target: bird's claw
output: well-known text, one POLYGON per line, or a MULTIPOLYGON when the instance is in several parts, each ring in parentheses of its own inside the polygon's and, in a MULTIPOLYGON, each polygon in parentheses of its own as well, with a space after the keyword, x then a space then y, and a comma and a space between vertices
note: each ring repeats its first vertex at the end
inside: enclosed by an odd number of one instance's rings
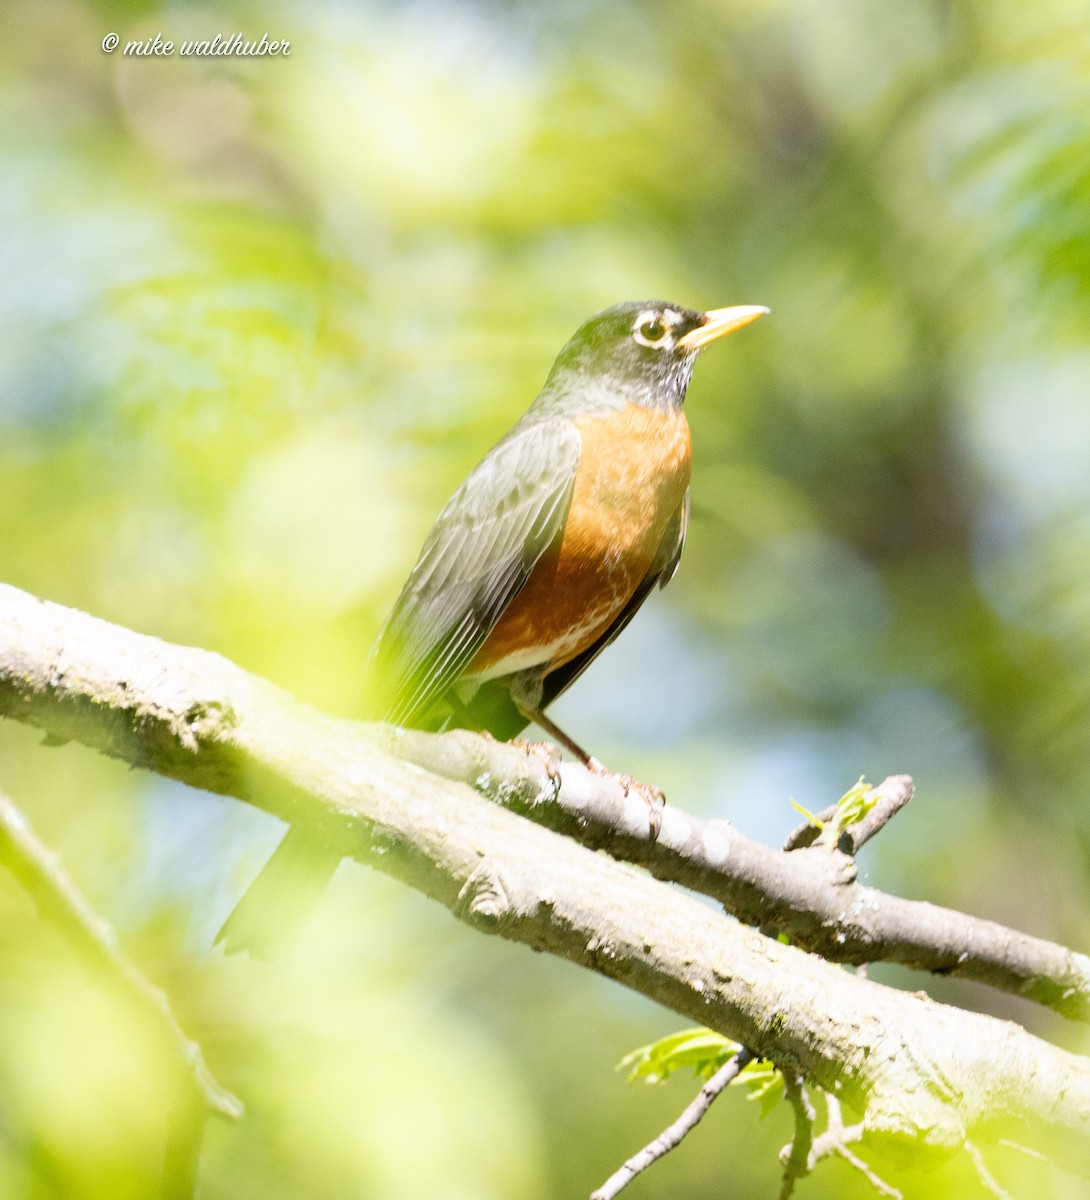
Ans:
POLYGON ((612 772, 596 759, 591 758, 586 765, 595 775, 612 780, 619 784, 627 797, 635 791, 647 804, 651 842, 656 841, 661 831, 662 813, 666 802, 664 792, 657 786, 644 783, 627 774, 612 772))
POLYGON ((537 742, 516 738, 509 743, 519 749, 529 757, 533 757, 539 760, 544 766, 554 790, 559 791, 561 781, 559 769, 561 751, 557 746, 549 742, 537 742))

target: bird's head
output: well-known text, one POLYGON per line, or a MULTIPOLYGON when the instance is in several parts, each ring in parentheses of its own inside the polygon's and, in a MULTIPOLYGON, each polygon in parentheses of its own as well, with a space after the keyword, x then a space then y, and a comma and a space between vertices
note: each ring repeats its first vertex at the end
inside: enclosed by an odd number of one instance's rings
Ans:
POLYGON ((578 392, 590 399, 594 392, 613 397, 613 403, 639 403, 650 407, 681 408, 698 351, 709 343, 748 324, 770 310, 760 306, 737 306, 701 312, 661 301, 641 301, 621 304, 600 312, 584 323, 559 353, 544 391, 570 396, 578 392))

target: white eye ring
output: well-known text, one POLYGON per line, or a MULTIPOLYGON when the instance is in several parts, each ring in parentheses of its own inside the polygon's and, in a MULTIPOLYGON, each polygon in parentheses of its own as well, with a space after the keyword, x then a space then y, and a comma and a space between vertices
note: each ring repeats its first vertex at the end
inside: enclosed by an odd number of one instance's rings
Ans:
POLYGON ((671 325, 661 313, 642 314, 633 332, 634 339, 639 343, 649 348, 662 349, 670 340, 671 325))

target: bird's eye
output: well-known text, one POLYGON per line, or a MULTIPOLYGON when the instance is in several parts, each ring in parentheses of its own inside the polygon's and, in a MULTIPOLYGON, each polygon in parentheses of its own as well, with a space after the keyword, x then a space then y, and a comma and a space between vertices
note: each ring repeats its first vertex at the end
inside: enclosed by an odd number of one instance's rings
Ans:
POLYGON ((658 347, 664 343, 669 333, 669 327, 661 318, 656 316, 645 320, 640 323, 635 332, 636 340, 649 347, 658 347))

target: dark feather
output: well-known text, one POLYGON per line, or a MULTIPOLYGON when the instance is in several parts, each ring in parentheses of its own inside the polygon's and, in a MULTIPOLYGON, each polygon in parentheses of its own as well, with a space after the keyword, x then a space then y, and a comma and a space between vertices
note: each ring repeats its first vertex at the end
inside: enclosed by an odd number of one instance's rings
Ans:
POLYGON ((222 945, 227 955, 247 950, 254 958, 269 961, 285 956, 294 946, 341 859, 340 853, 313 841, 304 830, 292 827, 220 928, 213 944, 222 945))

